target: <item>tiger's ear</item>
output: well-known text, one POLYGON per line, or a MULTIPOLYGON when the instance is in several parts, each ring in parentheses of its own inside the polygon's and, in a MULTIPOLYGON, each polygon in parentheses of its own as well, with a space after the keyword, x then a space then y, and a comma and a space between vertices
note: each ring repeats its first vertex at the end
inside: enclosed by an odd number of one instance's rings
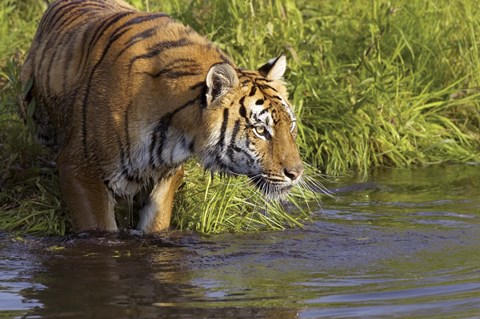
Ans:
POLYGON ((276 58, 274 58, 270 60, 265 64, 258 69, 259 73, 265 77, 271 80, 280 80, 283 76, 286 70, 286 59, 285 55, 282 54, 276 58))
POLYGON ((226 93, 232 88, 238 85, 239 81, 238 76, 234 68, 229 64, 223 63, 213 65, 209 70, 206 78, 207 94, 206 92, 207 105, 209 105, 215 100, 226 93))

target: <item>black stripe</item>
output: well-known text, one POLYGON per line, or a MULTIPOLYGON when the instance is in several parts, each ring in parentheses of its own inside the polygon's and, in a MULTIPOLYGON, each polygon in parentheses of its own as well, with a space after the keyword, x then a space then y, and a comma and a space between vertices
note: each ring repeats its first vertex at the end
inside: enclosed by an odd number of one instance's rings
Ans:
POLYGON ((153 74, 147 73, 149 75, 155 78, 162 76, 165 76, 171 78, 177 78, 183 76, 193 76, 201 74, 201 70, 200 66, 194 59, 186 58, 180 58, 171 62, 166 65, 159 71, 153 74), (184 71, 178 71, 175 69, 188 69, 184 71))
POLYGON ((273 82, 275 81, 267 78, 256 78, 256 80, 254 81, 258 82, 256 81, 261 81, 269 83, 273 82))
POLYGON ((43 32, 45 28, 60 10, 56 10, 56 7, 65 4, 60 1, 55 2, 49 5, 41 20, 39 28, 39 33, 43 33, 43 32))
MULTIPOLYGON (((229 58, 222 50, 217 47, 215 47, 216 52, 220 55, 221 60, 225 63, 232 65, 233 64, 229 58)), ((210 42, 208 45, 212 45, 210 42)))
POLYGON ((120 154, 120 159, 122 174, 129 182, 134 182, 138 184, 142 183, 142 179, 138 176, 138 172, 136 173, 131 169, 133 169, 131 161, 130 145, 131 147, 130 141, 128 121, 128 116, 130 107, 132 106, 132 102, 130 102, 127 107, 125 112, 124 125, 125 140, 125 144, 122 143, 121 138, 119 132, 115 131, 116 136, 120 154))
POLYGON ((112 127, 113 131, 115 134, 115 136, 119 150, 120 158, 120 162, 122 170, 122 174, 128 176, 128 170, 127 161, 123 144, 119 133, 116 129, 117 128, 112 127))
POLYGON ((165 74, 165 76, 172 79, 189 76, 196 76, 201 75, 201 72, 197 71, 198 72, 192 71, 177 71, 173 72, 169 72, 165 74))
POLYGON ((120 38, 121 36, 133 28, 129 27, 124 26, 126 25, 121 25, 123 26, 118 27, 115 31, 111 32, 108 46, 109 46, 114 42, 120 38))
POLYGON ((169 63, 166 67, 171 67, 175 65, 176 64, 180 64, 178 67, 181 65, 184 67, 192 66, 199 67, 200 67, 200 65, 197 61, 196 59, 190 58, 178 58, 169 63))
POLYGON ((111 188, 109 184, 110 184, 110 180, 104 180, 103 182, 106 187, 110 192, 111 194, 115 194, 115 193, 112 188, 111 188))
POLYGON ((148 39, 150 37, 156 34, 156 31, 161 27, 157 25, 153 27, 139 33, 130 38, 124 45, 123 49, 118 53, 115 59, 116 60, 126 51, 131 47, 142 40, 148 39))
POLYGON ((173 111, 166 113, 159 121, 157 125, 154 129, 151 136, 150 151, 150 165, 155 168, 156 166, 161 164, 162 160, 161 154, 163 150, 163 145, 165 144, 166 136, 172 120, 175 115, 187 107, 193 105, 198 101, 200 97, 198 96, 188 101, 173 111), (154 155, 158 155, 158 165, 155 160, 154 155))
POLYGON ((257 91, 257 87, 254 85, 252 85, 251 92, 250 90, 249 96, 251 96, 255 95, 256 91, 257 91))
POLYGON ((150 37, 153 36, 160 27, 158 25, 151 28, 145 30, 131 37, 125 44, 128 48, 129 47, 139 41, 150 37))
POLYGON ((92 9, 90 8, 75 8, 78 10, 68 12, 70 13, 67 17, 63 16, 65 19, 57 27, 52 28, 52 31, 56 29, 62 31, 66 30, 67 31, 63 33, 69 33, 71 24, 73 24, 76 20, 80 19, 84 19, 86 18, 86 14, 92 11, 92 9))
POLYGON ((200 107, 202 110, 206 108, 207 106, 207 100, 206 96, 207 92, 207 87, 205 83, 205 81, 202 81, 190 86, 189 90, 196 90, 197 88, 201 88, 201 92, 199 96, 200 106, 200 107))
POLYGON ((63 75, 64 73, 63 82, 63 92, 66 92, 66 88, 69 83, 67 80, 67 74, 71 67, 70 65, 72 64, 74 55, 74 50, 76 50, 76 48, 73 43, 78 40, 79 36, 82 39, 78 42, 82 42, 85 37, 85 32, 84 30, 82 34, 77 33, 71 36, 70 40, 70 44, 66 47, 66 52, 64 56, 63 75), (72 41, 72 38, 76 38, 74 39, 72 41))
POLYGON ((41 27, 39 30, 39 36, 41 39, 46 29, 49 33, 52 30, 50 25, 54 22, 53 21, 57 22, 57 15, 60 15, 59 19, 65 14, 61 11, 65 8, 78 4, 78 2, 82 2, 79 0, 75 1, 73 1, 69 3, 64 3, 60 1, 57 2, 49 6, 48 11, 44 16, 41 23, 41 27), (58 9, 57 6, 61 6, 58 9))
POLYGON ((220 56, 223 62, 227 63, 228 64, 232 65, 232 64, 231 60, 226 56, 227 55, 221 54, 221 56, 220 56))
MULTIPOLYGON (((43 36, 43 29, 46 29, 48 33, 56 30, 52 29, 54 25, 64 17, 63 12, 57 20, 55 16, 60 13, 65 8, 76 4, 82 1, 78 0, 80 1, 75 1, 67 4, 60 8, 56 11, 52 10, 52 15, 45 20, 42 24, 42 30, 39 34, 39 38, 37 42, 42 41, 40 40, 43 36), (55 22, 52 21, 52 19, 55 19, 55 22)), ((46 61, 46 55, 50 48, 54 46, 58 39, 55 37, 51 36, 46 43, 45 48, 41 53, 40 61, 46 61)), ((45 64, 40 62, 36 67, 36 74, 49 74, 42 71, 45 64)), ((55 9, 55 7, 59 2, 54 4, 53 9, 55 9)), ((69 21, 68 16, 64 21, 69 21)), ((47 70, 51 69, 48 66, 47 70)), ((76 9, 75 8, 70 9, 76 9)))
POLYGON ((206 83, 205 85, 205 81, 201 91, 200 98, 200 106, 203 111, 207 106, 207 93, 208 89, 206 83))
POLYGON ((235 122, 234 127, 232 131, 232 135, 230 143, 230 145, 232 148, 235 144, 236 138, 238 133, 240 129, 240 121, 238 118, 235 122))
POLYGON ((240 105, 245 107, 245 106, 244 102, 246 97, 244 96, 242 96, 239 101, 240 105))
POLYGON ((273 91, 278 93, 278 91, 274 88, 268 85, 259 83, 256 83, 256 84, 262 91, 265 90, 269 89, 273 90, 273 91))
MULTIPOLYGON (((241 105, 239 109, 239 113, 241 117, 246 118, 247 116, 247 112, 245 106, 244 107, 243 103, 241 103, 241 105)), ((244 101, 240 101, 242 102, 244 101)))
POLYGON ((154 20, 160 18, 169 17, 167 14, 163 13, 147 13, 149 14, 135 16, 134 18, 124 23, 122 26, 123 27, 134 26, 132 25, 140 24, 144 22, 154 20))
POLYGON ((271 112, 271 116, 274 124, 276 125, 280 120, 279 116, 277 116, 277 112, 274 108, 271 112))
POLYGON ((126 147, 129 160, 130 163, 131 161, 131 143, 129 129, 129 120, 130 110, 133 104, 134 103, 130 102, 127 107, 125 111, 124 124, 125 129, 125 133, 126 147))
POLYGON ((273 106, 270 106, 264 109, 258 113, 258 116, 260 116, 269 111, 272 107, 273 106))
POLYGON ((84 4, 81 0, 77 3, 73 2, 68 4, 72 6, 66 9, 67 5, 58 10, 66 11, 61 14, 56 20, 51 22, 51 25, 47 26, 47 32, 50 32, 58 30, 63 31, 62 26, 72 18, 72 16, 78 16, 82 17, 82 14, 78 14, 78 11, 83 11, 87 9, 99 11, 101 11, 97 9, 104 9, 104 6, 99 4, 84 4), (62 21, 58 26, 57 24, 61 21, 62 21), (75 6, 72 5, 79 5, 75 6))
POLYGON ((248 123, 249 121, 249 120, 247 116, 247 110, 245 106, 245 96, 242 96, 239 101, 240 106, 239 110, 239 114, 247 120, 248 123))
MULTIPOLYGON (((154 14, 151 14, 136 16, 130 20, 127 21, 121 25, 111 33, 114 35, 120 32, 124 29, 144 22, 149 21, 160 18, 167 17, 169 16, 163 13, 158 13, 154 14)), ((156 27, 147 30, 145 31, 151 30, 155 30, 158 28, 156 27)), ((133 39, 131 38, 128 40, 130 41, 133 39)), ((134 36, 134 37, 138 36, 138 34, 134 36)))
POLYGON ((194 144, 195 140, 194 139, 189 143, 188 148, 189 152, 192 153, 194 152, 194 148, 195 142, 194 144))
POLYGON ((118 40, 121 36, 130 30, 131 30, 131 27, 129 27, 116 34, 112 34, 105 50, 104 51, 102 58, 106 53, 114 42, 118 40))
POLYGON ((96 26, 96 29, 87 46, 86 45, 87 49, 83 51, 87 55, 83 54, 79 62, 78 69, 83 64, 84 56, 85 56, 87 60, 90 53, 97 42, 108 28, 113 24, 117 22, 125 16, 133 14, 135 12, 131 11, 129 12, 122 12, 111 15, 104 19, 100 25, 96 26))
MULTIPOLYGON (((62 33, 60 37, 50 39, 54 39, 57 44, 62 44, 67 37, 69 42, 73 36, 71 33, 70 26, 76 21, 82 18, 86 17, 81 15, 86 12, 90 9, 81 8, 75 11, 75 16, 71 19, 65 19, 58 27, 59 30, 67 30, 62 33)), ((66 75, 69 69, 69 65, 72 60, 74 46, 71 41, 66 47, 66 55, 64 59, 64 63, 63 67, 64 73, 63 88, 63 92, 66 92, 66 87, 68 83, 66 75)), ((55 57, 59 50, 57 48, 54 52, 49 62, 46 84, 50 83, 51 68, 52 68, 54 62, 57 62, 55 57)), ((48 85, 46 86, 47 94, 50 94, 50 86, 48 85)), ((50 47, 50 44, 47 44, 47 47, 50 47)))
POLYGON ((220 137, 218 143, 220 146, 224 146, 225 144, 225 135, 227 127, 229 114, 229 110, 226 108, 225 107, 223 114, 223 120, 220 133, 220 137))
POLYGON ((205 81, 201 81, 189 87, 190 90, 195 90, 205 84, 205 81))
POLYGON ((173 115, 163 119, 165 120, 159 123, 159 134, 158 138, 160 139, 159 147, 157 149, 157 155, 159 160, 163 162, 162 155, 162 151, 163 153, 165 143, 167 139, 167 135, 169 127, 170 127, 173 116, 173 115))
POLYGON ((162 70, 153 75, 149 73, 146 73, 149 75, 155 78, 162 76, 167 78, 174 79, 187 76, 196 76, 201 74, 201 72, 197 71, 198 72, 192 71, 180 71, 166 70, 162 70))
POLYGON ((135 12, 120 12, 122 13, 117 13, 110 16, 106 19, 102 21, 102 23, 98 26, 97 27, 93 36, 92 37, 90 42, 88 46, 87 52, 91 52, 93 48, 97 42, 102 36, 107 29, 111 26, 116 23, 121 19, 126 16, 133 14, 135 12))
MULTIPOLYGON (((82 120, 82 139, 84 151, 84 155, 87 157, 88 153, 87 146, 87 114, 88 100, 93 76, 97 68, 100 64, 105 56, 114 40, 111 38, 101 57, 91 70, 87 83, 84 100, 83 99, 82 120)), ((127 15, 134 13, 132 12, 122 12, 124 13, 117 14, 110 17, 110 19, 105 20, 104 24, 99 28, 98 28, 96 33, 101 35, 108 27, 115 23, 119 20, 127 15), (99 33, 98 30, 103 30, 99 33)), ((95 40, 95 34, 90 44, 91 45, 99 39, 95 40)), ((90 52, 91 48, 87 51, 90 52)))
MULTIPOLYGON (((52 96, 51 93, 51 84, 50 86, 51 71, 54 62, 56 63, 59 61, 56 61, 56 57, 60 50, 58 49, 53 51, 52 55, 49 58, 48 63, 42 63, 40 64, 47 65, 48 65, 44 74, 46 74, 46 78, 44 87, 46 92, 46 96, 52 96)), ((65 78, 63 81, 66 82, 65 78)))
POLYGON ((148 52, 140 55, 134 56, 130 61, 129 71, 131 72, 132 66, 133 68, 133 63, 141 59, 147 59, 158 56, 160 54, 167 50, 185 46, 189 45, 193 42, 191 42, 184 38, 181 39, 173 41, 165 41, 158 43, 151 47, 150 47, 148 52))
MULTIPOLYGON (((249 77, 254 76, 258 76, 258 72, 253 71, 249 70, 241 69, 237 69, 237 72, 241 74, 249 77)), ((245 81, 249 81, 251 80, 247 80, 245 81)))

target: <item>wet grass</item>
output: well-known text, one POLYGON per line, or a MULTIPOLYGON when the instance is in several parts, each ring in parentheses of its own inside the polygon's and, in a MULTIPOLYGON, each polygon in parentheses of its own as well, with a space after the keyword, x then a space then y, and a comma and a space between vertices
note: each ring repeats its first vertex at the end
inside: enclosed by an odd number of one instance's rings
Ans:
MULTIPOLYGON (((475 1, 345 1, 338 1, 290 0, 276 1, 136 0, 131 2, 138 8, 167 12, 213 40, 231 55, 238 65, 247 68, 256 68, 269 58, 285 51, 289 60, 289 69, 286 77, 300 123, 299 142, 306 162, 312 165, 311 174, 319 170, 328 175, 344 174, 353 169, 365 172, 368 168, 380 166, 404 167, 450 162, 480 162, 480 80, 478 43, 480 31, 480 9, 475 1)), ((0 4, 0 176, 0 228, 56 234, 68 231, 69 222, 60 198, 52 155, 33 142, 22 122, 18 119, 14 97, 21 89, 15 81, 16 65, 7 63, 11 58, 21 61, 28 47, 44 7, 44 1, 7 0, 0 4)), ((191 229, 206 233, 228 231, 245 231, 296 226, 308 219, 307 203, 317 200, 312 192, 302 189, 293 197, 295 204, 268 203, 241 179, 211 178, 191 162, 186 180, 177 199, 175 222, 180 229, 191 229)))

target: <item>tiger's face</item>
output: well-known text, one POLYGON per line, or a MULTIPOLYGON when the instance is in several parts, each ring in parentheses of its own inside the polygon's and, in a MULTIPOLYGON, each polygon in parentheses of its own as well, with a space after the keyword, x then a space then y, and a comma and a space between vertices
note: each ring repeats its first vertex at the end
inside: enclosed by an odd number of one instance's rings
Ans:
POLYGON ((287 98, 287 92, 285 86, 281 80, 286 67, 285 57, 281 56, 270 61, 257 71, 249 71, 235 70, 229 64, 220 64, 212 67, 207 76, 207 105, 202 116, 202 123, 205 128, 202 140, 201 160, 207 169, 234 175, 247 175, 256 186, 268 196, 273 197, 280 197, 287 194, 292 187, 298 183, 303 172, 303 166, 295 140, 297 129, 295 116, 287 98))

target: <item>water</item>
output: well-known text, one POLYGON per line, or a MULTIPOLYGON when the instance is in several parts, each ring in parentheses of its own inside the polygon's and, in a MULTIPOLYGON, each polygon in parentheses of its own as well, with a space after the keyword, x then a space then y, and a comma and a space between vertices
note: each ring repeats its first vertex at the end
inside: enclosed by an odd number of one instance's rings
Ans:
POLYGON ((0 237, 0 318, 286 318, 480 318, 480 166, 446 166, 416 169, 374 171, 366 182, 345 178, 340 183, 328 185, 336 190, 335 198, 323 198, 322 208, 315 213, 314 222, 303 229, 251 234, 228 234, 209 236, 175 232, 163 237, 150 239, 115 236, 97 238, 31 239, 24 241, 6 236, 0 237))

